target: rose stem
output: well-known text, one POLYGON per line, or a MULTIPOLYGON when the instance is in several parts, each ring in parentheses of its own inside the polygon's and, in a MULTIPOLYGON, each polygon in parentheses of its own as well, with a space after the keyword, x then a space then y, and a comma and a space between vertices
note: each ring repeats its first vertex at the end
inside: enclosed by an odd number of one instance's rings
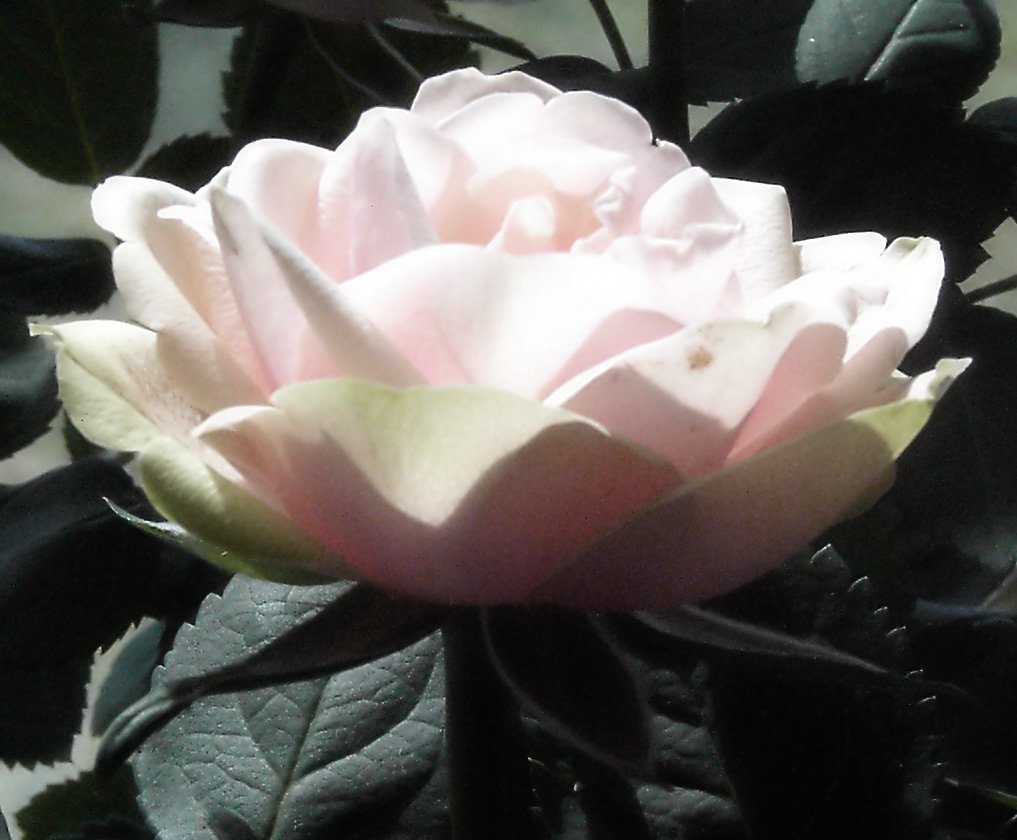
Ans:
POLYGON ((688 123, 687 94, 685 69, 686 13, 685 0, 648 0, 648 38, 649 66, 653 96, 653 113, 650 120, 658 137, 672 141, 682 146, 687 144, 690 136, 688 123))
POLYGON ((279 94, 280 82, 284 79, 302 41, 299 21, 292 15, 267 7, 255 18, 247 64, 238 76, 241 85, 234 95, 230 127, 238 146, 262 137, 274 135, 273 120, 279 94))
POLYGON ((965 294, 968 301, 973 303, 982 301, 997 295, 1003 294, 1017 289, 1017 274, 1012 276, 996 281, 987 284, 979 288, 970 291, 965 294))
POLYGON ((389 39, 385 37, 380 28, 375 23, 366 23, 366 30, 371 37, 385 53, 389 55, 395 62, 411 79, 418 86, 423 82, 425 77, 389 39))
POLYGON ((634 66, 621 32, 606 0, 590 0, 590 4, 606 37, 620 70, 632 70, 634 66))
POLYGON ((443 627, 446 685, 446 743, 449 766, 449 800, 453 840, 531 840, 537 836, 529 812, 532 791, 522 729, 516 707, 489 660, 477 610, 463 610, 453 614, 443 627))

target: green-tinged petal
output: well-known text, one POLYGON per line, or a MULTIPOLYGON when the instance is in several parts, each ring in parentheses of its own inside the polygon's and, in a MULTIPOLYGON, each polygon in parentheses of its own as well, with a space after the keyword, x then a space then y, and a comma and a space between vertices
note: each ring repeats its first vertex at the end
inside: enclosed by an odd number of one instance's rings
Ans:
POLYGON ((124 322, 94 320, 76 322, 55 326, 35 326, 33 332, 53 336, 57 350, 57 373, 61 395, 69 418, 83 435, 98 445, 121 451, 141 451, 151 440, 167 435, 186 436, 202 417, 179 394, 156 359, 156 333, 124 322))
POLYGON ((140 455, 140 476, 146 495, 160 513, 182 526, 195 540, 205 558, 226 569, 281 582, 296 583, 319 582, 327 578, 314 570, 329 569, 328 578, 335 579, 349 576, 346 567, 288 519, 209 468, 193 451, 169 438, 163 437, 152 441, 140 455))
POLYGON ((662 459, 610 435, 583 417, 502 391, 474 387, 401 389, 343 378, 287 385, 274 396, 275 408, 221 412, 198 428, 200 439, 234 463, 260 495, 274 495, 299 524, 357 571, 358 578, 427 600, 464 603, 515 602, 597 536, 620 523, 681 482, 680 475, 662 459))
POLYGON ((827 528, 862 511, 892 485, 894 461, 926 423, 938 398, 968 362, 945 359, 931 372, 915 379, 903 400, 863 411, 698 480, 671 494, 578 554, 574 561, 533 592, 533 599, 586 609, 662 608, 718 595, 771 570, 827 528))

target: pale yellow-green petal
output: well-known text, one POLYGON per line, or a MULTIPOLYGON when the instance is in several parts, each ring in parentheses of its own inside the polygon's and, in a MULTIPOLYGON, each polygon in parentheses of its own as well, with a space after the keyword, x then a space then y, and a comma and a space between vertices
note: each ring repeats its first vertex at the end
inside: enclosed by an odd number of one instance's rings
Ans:
POLYGON ((348 577, 348 570, 340 559, 332 556, 313 539, 286 518, 208 467, 191 450, 166 437, 153 441, 141 454, 139 462, 142 484, 149 499, 160 513, 183 527, 201 543, 203 557, 229 570, 289 583, 306 583, 348 577))
POLYGON ((580 548, 676 486, 682 479, 666 461, 617 438, 575 414, 503 391, 473 387, 399 389, 344 378, 289 385, 274 395, 275 407, 218 413, 197 429, 201 440, 228 458, 258 488, 279 498, 291 518, 374 584, 423 599, 453 603, 501 603, 517 601, 580 548))
POLYGON ((85 436, 96 444, 121 451, 140 451, 152 440, 163 435, 186 435, 201 417, 195 409, 185 403, 156 360, 156 335, 147 329, 117 321, 91 320, 52 326, 34 326, 34 333, 51 335, 56 346, 57 374, 61 396, 69 418, 85 436))

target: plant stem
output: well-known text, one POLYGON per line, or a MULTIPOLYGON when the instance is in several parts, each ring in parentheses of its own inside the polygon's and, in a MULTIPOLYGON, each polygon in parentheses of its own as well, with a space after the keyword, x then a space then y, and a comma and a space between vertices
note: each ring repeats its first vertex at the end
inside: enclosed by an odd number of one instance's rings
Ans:
POLYGON ((630 70, 634 68, 632 60, 616 21, 606 0, 590 0, 590 4, 606 37, 620 70, 630 70))
POLYGON ((365 29, 371 37, 396 63, 413 81, 418 86, 424 81, 425 77, 382 32, 378 25, 371 23, 367 23, 365 29))
POLYGON ((651 121, 658 137, 675 142, 683 146, 687 144, 690 136, 688 120, 686 75, 685 69, 686 17, 685 0, 648 0, 648 30, 649 66, 653 91, 653 111, 651 121))
MULTIPOLYGON (((281 85, 302 41, 302 34, 299 21, 292 15, 267 7, 254 19, 248 56, 239 76, 239 84, 233 96, 233 103, 229 111, 228 123, 238 146, 262 137, 274 135, 273 122, 281 85)), ((235 63, 237 46, 233 46, 235 63)))
POLYGON ((446 742, 449 766, 449 798, 453 840, 532 840, 537 837, 529 808, 533 794, 523 733, 515 704, 490 663, 477 610, 463 610, 453 614, 443 627, 446 683, 446 742))
POLYGON ((973 303, 982 301, 1001 294, 1017 289, 1017 274, 1012 276, 996 281, 990 283, 966 293, 966 297, 968 301, 973 303))

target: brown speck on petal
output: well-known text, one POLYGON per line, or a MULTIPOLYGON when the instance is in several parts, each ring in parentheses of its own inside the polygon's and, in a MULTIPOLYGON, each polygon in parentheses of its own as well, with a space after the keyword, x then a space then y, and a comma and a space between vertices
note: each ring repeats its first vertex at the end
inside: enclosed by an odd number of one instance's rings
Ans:
POLYGON ((714 358, 712 352, 705 347, 699 346, 700 347, 690 348, 687 352, 687 359, 691 370, 698 370, 704 368, 710 365, 714 358))

